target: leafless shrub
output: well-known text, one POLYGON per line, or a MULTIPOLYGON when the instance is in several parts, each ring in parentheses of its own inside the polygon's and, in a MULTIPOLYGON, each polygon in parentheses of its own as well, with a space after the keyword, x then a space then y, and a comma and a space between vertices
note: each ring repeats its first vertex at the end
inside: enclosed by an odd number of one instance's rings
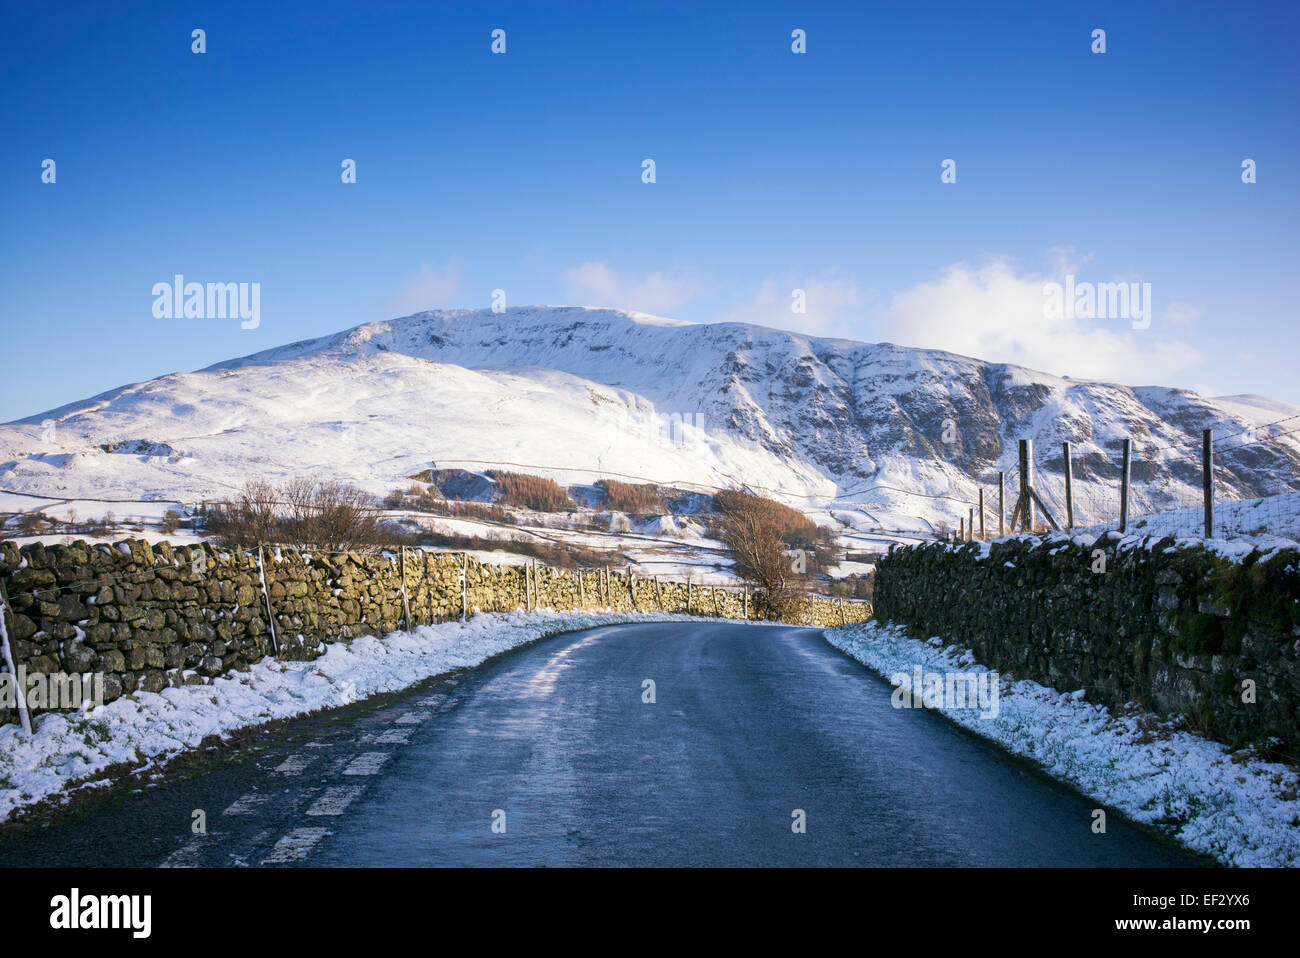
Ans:
POLYGON ((302 522, 297 538, 322 546, 332 551, 338 551, 376 545, 381 540, 378 511, 374 498, 356 487, 337 482, 317 483, 311 500, 312 511, 302 522))
POLYGON ((337 551, 373 548, 392 535, 381 528, 378 505, 368 493, 345 483, 296 477, 277 488, 264 479, 250 479, 235 500, 211 505, 207 511, 207 528, 222 544, 247 549, 260 543, 282 542, 337 551))
POLYGON ((377 546, 381 539, 378 506, 373 497, 354 486, 340 482, 314 480, 307 477, 293 477, 279 488, 278 538, 296 544, 317 546, 333 552, 377 546))
POLYGON ((42 514, 35 512, 28 512, 20 515, 17 524, 18 532, 23 535, 40 535, 49 528, 49 520, 42 514))

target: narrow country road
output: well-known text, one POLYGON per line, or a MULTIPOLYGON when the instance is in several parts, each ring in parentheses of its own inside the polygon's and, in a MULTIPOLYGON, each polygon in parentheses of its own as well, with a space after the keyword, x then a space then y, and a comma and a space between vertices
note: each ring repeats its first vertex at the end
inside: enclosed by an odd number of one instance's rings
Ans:
POLYGON ((1106 834, 1092 833, 1092 804, 928 712, 891 708, 889 685, 828 645, 816 629, 719 623, 665 623, 607 627, 553 637, 450 679, 431 680, 397 697, 298 722, 169 775, 160 785, 99 796, 43 825, 0 832, 0 865, 326 866, 551 865, 1176 866, 1202 861, 1111 817, 1106 834), (196 809, 206 817, 206 835, 191 831, 196 809), (643 703, 644 680, 654 681, 655 703, 643 703), (804 834, 791 829, 798 809, 807 823, 804 834))

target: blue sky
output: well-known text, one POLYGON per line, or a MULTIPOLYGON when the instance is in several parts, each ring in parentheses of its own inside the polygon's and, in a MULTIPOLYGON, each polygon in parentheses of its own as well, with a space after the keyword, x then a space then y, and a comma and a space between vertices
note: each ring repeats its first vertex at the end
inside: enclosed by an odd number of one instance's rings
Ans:
POLYGON ((172 3, 5 4, 0 22, 0 189, 4 351, 0 420, 15 419, 119 385, 434 306, 487 307, 499 287, 510 305, 566 303, 623 307, 698 321, 741 319, 828 335, 937 347, 1066 374, 1230 393, 1255 392, 1297 403, 1298 205, 1297 4, 1062 4, 698 4, 172 3), (1041 285, 1069 273, 1081 280, 1150 282, 1154 319, 1147 330, 1114 320, 1043 321, 1041 285), (261 325, 248 331, 235 320, 154 318, 152 287, 178 273, 193 281, 261 283, 261 325), (507 54, 490 53, 492 29, 506 30, 507 54), (807 31, 807 54, 791 53, 792 29, 807 31), (357 161, 357 183, 340 182, 342 159, 357 161), (1241 161, 1256 160, 1258 183, 1241 183, 1241 161), (957 183, 940 183, 941 161, 956 160, 957 183), (191 53, 192 29, 206 30, 207 53, 191 53), (790 312, 793 289, 806 290, 807 313, 790 312), (657 183, 641 182, 642 159, 655 159, 657 183), (1094 28, 1106 30, 1106 53, 1090 52, 1094 28), (41 183, 43 159, 56 160, 56 183, 41 183))

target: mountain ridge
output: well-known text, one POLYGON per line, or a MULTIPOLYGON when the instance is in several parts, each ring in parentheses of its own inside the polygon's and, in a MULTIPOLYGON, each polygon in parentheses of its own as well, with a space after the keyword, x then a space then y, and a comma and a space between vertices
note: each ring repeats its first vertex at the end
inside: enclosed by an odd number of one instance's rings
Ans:
MULTIPOLYGON (((569 473, 604 471, 721 485, 744 481, 791 498, 835 499, 868 484, 910 491, 867 496, 858 505, 953 523, 981 485, 988 493, 1000 469, 1015 486, 1016 438, 1033 437, 1044 498, 1060 512, 1060 442, 1075 444, 1076 513, 1082 521, 1104 521, 1116 510, 1119 439, 1134 439, 1133 513, 1194 504, 1200 493, 1200 429, 1213 428, 1224 436, 1256 427, 1260 416, 1300 409, 1261 396, 1206 398, 1188 390, 1073 379, 947 352, 816 336, 745 323, 696 324, 625 311, 587 307, 514 307, 507 310, 431 310, 373 323, 125 386, 0 427, 0 485, 18 491, 76 491, 103 481, 153 495, 210 497, 250 474, 326 473, 382 492, 437 458, 524 462, 569 473), (40 426, 54 419, 54 442, 42 440, 40 426)), ((1233 442, 1219 456, 1217 481, 1223 497, 1238 498, 1299 489, 1300 442, 1263 436, 1248 446, 1233 442)))

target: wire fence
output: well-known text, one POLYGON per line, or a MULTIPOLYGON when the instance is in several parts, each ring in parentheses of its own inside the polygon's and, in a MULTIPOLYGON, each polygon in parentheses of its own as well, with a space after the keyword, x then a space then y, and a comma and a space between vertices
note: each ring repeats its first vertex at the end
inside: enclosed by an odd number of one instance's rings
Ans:
MULTIPOLYGON (((990 538, 1005 532, 1057 528, 1091 532, 1109 530, 1180 538, 1258 536, 1300 537, 1300 493, 1296 492, 1295 452, 1277 441, 1300 431, 1300 414, 1238 430, 1219 437, 1206 429, 1200 449, 1194 450, 1154 440, 1125 441, 1113 456, 1115 470, 1113 483, 1097 482, 1096 469, 1086 481, 1073 479, 1073 452, 1068 442, 1049 453, 1027 441, 1028 475, 1006 472, 983 477, 984 507, 981 515, 979 501, 968 504, 967 516, 959 519, 955 538, 990 538), (1273 457, 1275 466, 1288 468, 1274 493, 1251 496, 1232 468, 1246 454, 1273 457), (1149 502, 1153 491, 1193 501, 1170 509, 1142 509, 1143 498, 1149 502), (1201 486, 1199 496, 1182 492, 1192 480, 1201 486), (998 480, 1002 480, 1004 513, 999 514, 998 480), (1023 506, 1021 491, 1025 486, 1033 490, 1023 506), (1133 479, 1135 471, 1146 478, 1133 479)), ((1095 452, 1089 457, 1095 467, 1095 452)))

